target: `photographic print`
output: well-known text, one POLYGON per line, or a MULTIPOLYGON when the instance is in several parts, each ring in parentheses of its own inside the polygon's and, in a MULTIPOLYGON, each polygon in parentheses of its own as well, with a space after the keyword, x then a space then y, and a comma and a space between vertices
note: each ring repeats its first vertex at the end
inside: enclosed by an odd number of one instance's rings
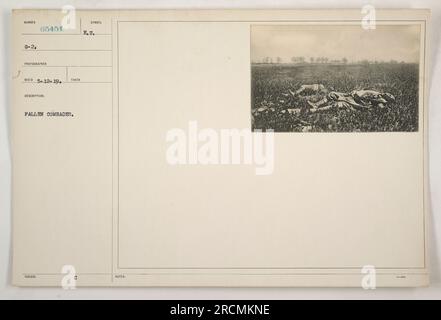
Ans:
POLYGON ((420 32, 420 25, 377 25, 375 29, 364 29, 360 25, 251 25, 251 118, 253 130, 273 130, 277 132, 409 132, 418 131, 420 32))

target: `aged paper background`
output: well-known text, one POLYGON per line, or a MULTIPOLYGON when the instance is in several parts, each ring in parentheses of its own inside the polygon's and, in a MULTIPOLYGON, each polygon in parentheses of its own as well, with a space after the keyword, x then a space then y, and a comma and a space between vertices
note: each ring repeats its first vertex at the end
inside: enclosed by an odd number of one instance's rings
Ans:
MULTIPOLYGON (((12 138, 17 148, 13 153, 16 168, 14 172, 15 250, 15 283, 25 285, 57 285, 59 268, 67 262, 76 266, 84 285, 304 285, 358 285, 360 265, 373 264, 388 270, 379 285, 425 285, 424 193, 423 142, 424 130, 412 133, 340 134, 280 134, 276 136, 275 172, 269 177, 257 177, 250 167, 178 168, 169 176, 170 169, 164 161, 164 136, 167 129, 186 126, 189 120, 198 120, 201 126, 217 128, 249 127, 249 21, 256 16, 263 20, 286 17, 289 12, 257 13, 224 13, 208 14, 208 19, 224 20, 233 16, 239 23, 166 23, 122 22, 112 25, 110 32, 118 31, 118 42, 111 41, 110 49, 117 47, 118 55, 109 60, 95 58, 97 62, 111 62, 113 78, 119 86, 117 93, 105 81, 92 88, 79 83, 47 94, 54 97, 53 104, 76 112, 73 121, 30 121, 21 117, 22 110, 14 109, 12 138), (224 268, 228 271, 196 278, 200 271, 192 271, 192 275, 141 273, 115 281, 114 276, 130 274, 124 267, 147 268, 195 268, 224 268), (311 266, 318 269, 336 269, 340 275, 305 276, 311 266), (197 59, 184 61, 173 59, 177 52, 197 59), (178 202, 178 209, 168 206, 164 194, 178 202), (172 252, 179 242, 182 255, 178 260, 172 252), (303 272, 275 272, 277 268, 299 269, 303 272), (245 268, 246 278, 234 272, 235 267, 245 268), (392 276, 398 269, 407 276, 406 280, 392 276), (42 150, 57 150, 56 156, 50 157, 42 150), (145 106, 146 101, 155 107, 153 115, 145 106), (208 45, 214 38, 226 46, 208 45), (265 269, 263 273, 253 272, 249 266, 265 269), (345 268, 354 268, 353 274, 344 275, 345 268), (156 42, 136 41, 146 36, 156 42), (32 274, 41 274, 36 278, 22 278, 32 274), (60 166, 60 159, 71 161, 60 166), (164 99, 163 92, 169 91, 173 91, 164 99), (152 219, 158 223, 150 228, 152 219), (388 192, 385 199, 383 185, 388 192), (115 215, 115 204, 120 210, 115 215), (66 94, 75 98, 66 100, 66 94)), ((125 13, 122 20, 181 19, 178 13, 125 13)), ((201 19, 200 13, 186 14, 185 19, 201 19)), ((426 115, 420 106, 420 129, 426 115)), ((337 16, 351 18, 352 12, 340 12, 337 16)), ((99 18, 110 19, 112 13, 102 13, 99 18)), ((23 93, 20 85, 15 94, 16 100, 23 93)), ((98 14, 84 12, 84 19, 98 14)), ((387 13, 386 17, 393 21, 394 13, 387 13)), ((49 56, 55 63, 59 57, 49 56)))

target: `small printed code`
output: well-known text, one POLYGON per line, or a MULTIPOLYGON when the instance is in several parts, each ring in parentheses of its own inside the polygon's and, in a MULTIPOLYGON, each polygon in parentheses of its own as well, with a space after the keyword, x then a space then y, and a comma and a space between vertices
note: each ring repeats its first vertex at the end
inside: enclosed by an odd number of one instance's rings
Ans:
POLYGON ((172 306, 170 310, 170 315, 186 315, 195 316, 201 318, 207 315, 232 315, 236 316, 245 315, 270 315, 270 306, 265 304, 260 305, 254 304, 216 304, 211 307, 209 306, 193 306, 183 305, 177 304, 179 305, 172 306))

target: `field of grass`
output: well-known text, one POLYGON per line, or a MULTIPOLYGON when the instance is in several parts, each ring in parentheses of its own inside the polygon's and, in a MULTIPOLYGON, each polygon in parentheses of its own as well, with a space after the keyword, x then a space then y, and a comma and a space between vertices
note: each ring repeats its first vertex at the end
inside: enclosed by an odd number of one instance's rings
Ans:
POLYGON ((418 131, 418 64, 403 64, 382 63, 365 65, 357 64, 338 65, 316 64, 295 65, 285 64, 252 64, 252 95, 253 129, 259 129, 263 130, 272 129, 277 132, 296 132, 301 131, 324 132, 385 132, 418 131), (368 110, 358 111, 342 109, 334 109, 321 113, 308 114, 304 113, 299 114, 287 112, 288 109, 305 109, 307 100, 323 98, 319 96, 293 96, 289 94, 289 90, 294 91, 304 84, 316 84, 322 84, 330 90, 342 92, 349 92, 356 89, 371 89, 392 94, 396 97, 396 101, 385 108, 372 108, 368 110), (258 109, 266 111, 257 113, 258 109))

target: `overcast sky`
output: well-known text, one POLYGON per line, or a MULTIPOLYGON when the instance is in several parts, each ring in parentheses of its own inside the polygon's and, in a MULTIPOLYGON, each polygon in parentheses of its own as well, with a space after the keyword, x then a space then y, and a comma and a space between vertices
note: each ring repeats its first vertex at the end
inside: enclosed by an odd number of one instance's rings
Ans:
POLYGON ((397 61, 414 62, 419 62, 420 36, 420 25, 414 25, 385 25, 379 26, 374 30, 363 30, 360 25, 332 26, 287 26, 274 25, 270 26, 251 26, 251 57, 253 62, 261 61, 265 57, 281 57, 284 62, 289 62, 292 56, 303 56, 308 62, 311 57, 326 57, 331 60, 346 57, 349 61, 368 60, 388 61, 392 59, 397 61))

